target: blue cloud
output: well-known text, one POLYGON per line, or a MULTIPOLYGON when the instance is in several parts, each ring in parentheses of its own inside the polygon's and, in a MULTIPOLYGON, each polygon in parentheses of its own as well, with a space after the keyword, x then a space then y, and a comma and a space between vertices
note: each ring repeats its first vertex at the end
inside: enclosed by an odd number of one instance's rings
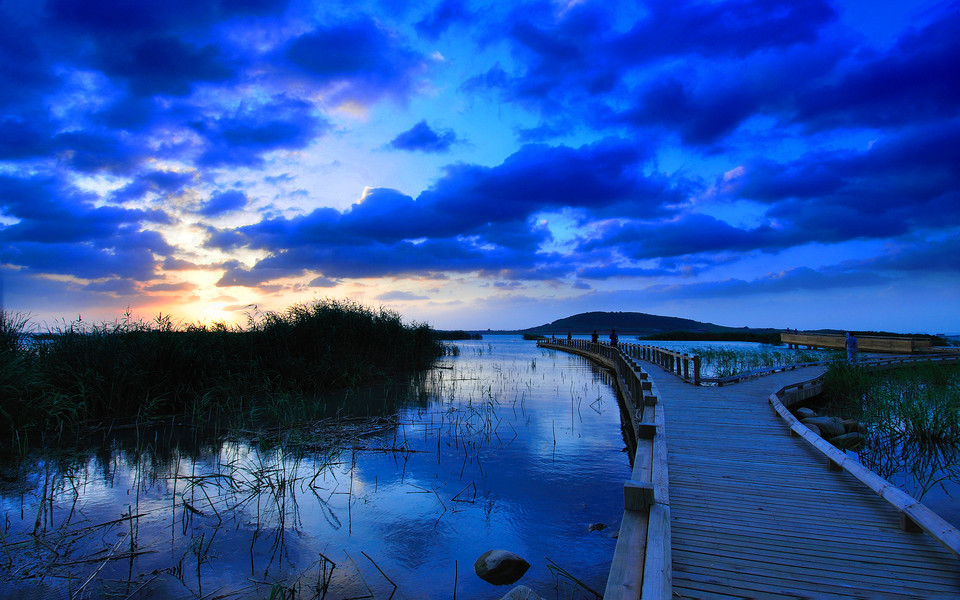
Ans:
POLYGON ((197 83, 226 82, 235 76, 238 67, 231 60, 224 56, 218 46, 207 44, 199 46, 175 37, 155 37, 136 41, 131 44, 101 45, 98 66, 107 75, 126 82, 132 92, 139 96, 151 96, 158 95, 181 96, 189 94, 197 83))
POLYGON ((415 24, 415 29, 420 35, 432 40, 436 39, 449 28, 460 23, 468 22, 476 16, 472 11, 468 9, 462 0, 443 0, 415 24))
POLYGON ((908 31, 889 52, 878 54, 874 53, 835 74, 828 80, 811 82, 801 88, 795 120, 815 129, 842 127, 886 127, 954 117, 960 114, 960 87, 956 83, 956 66, 960 61, 960 40, 956 34, 960 25, 960 14, 954 8, 946 11, 945 15, 918 31, 908 31))
POLYGON ((218 191, 214 192, 209 200, 200 207, 198 214, 205 216, 217 216, 242 209, 247 205, 248 201, 246 194, 237 190, 229 190, 224 192, 218 191))
POLYGON ((139 199, 152 192, 162 195, 169 194, 176 194, 183 190, 185 186, 194 181, 194 174, 186 172, 164 171, 155 170, 139 174, 129 183, 111 195, 114 200, 121 203, 130 200, 139 199))
POLYGON ((425 120, 417 123, 410 129, 396 136, 388 145, 394 149, 432 153, 443 153, 448 152, 453 144, 458 141, 455 133, 451 130, 438 131, 431 128, 425 120))
POLYGON ((322 25, 290 41, 282 54, 292 67, 318 85, 326 87, 336 83, 345 86, 336 92, 335 97, 366 101, 375 100, 385 95, 404 99, 415 87, 415 75, 423 70, 426 59, 368 16, 359 16, 351 21, 329 25, 322 25))
POLYGON ((169 217, 163 211, 131 209, 109 206, 93 206, 93 196, 78 191, 62 181, 51 178, 30 178, 0 177, 0 213, 17 219, 17 223, 0 228, 0 259, 6 263, 20 266, 35 272, 65 274, 94 279, 113 276, 143 280, 152 277, 155 269, 154 253, 164 255, 174 252, 172 248, 157 232, 141 229, 141 222, 170 223, 169 217))
POLYGON ((303 148, 327 131, 329 123, 318 115, 314 107, 308 102, 290 97, 279 96, 262 105, 241 107, 233 115, 225 115, 192 124, 193 128, 208 141, 208 146, 197 159, 197 164, 208 167, 219 166, 260 166, 263 162, 262 154, 276 150, 290 150, 303 148))

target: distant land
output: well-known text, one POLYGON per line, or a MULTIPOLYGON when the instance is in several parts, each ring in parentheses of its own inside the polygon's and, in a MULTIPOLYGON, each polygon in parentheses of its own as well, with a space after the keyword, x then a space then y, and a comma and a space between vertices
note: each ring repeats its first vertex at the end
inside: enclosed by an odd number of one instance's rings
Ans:
MULTIPOLYGON (((564 336, 568 333, 576 335, 590 335, 595 329, 603 339, 609 334, 611 329, 616 329, 620 336, 635 336, 648 339, 693 340, 732 340, 777 343, 783 328, 758 328, 725 326, 683 318, 649 314, 640 312, 616 312, 595 311, 582 313, 559 319, 549 323, 519 330, 478 330, 482 334, 524 334, 550 336, 564 336)), ((938 345, 947 345, 948 341, 942 336, 921 333, 905 334, 886 332, 852 330, 855 335, 902 337, 930 337, 936 339, 938 345)), ((845 330, 833 329, 803 330, 809 333, 844 333, 845 330)))
POLYGON ((518 331, 524 333, 546 335, 571 333, 581 335, 591 333, 595 330, 602 335, 615 328, 620 335, 647 335, 670 332, 719 333, 748 332, 759 333, 769 333, 781 331, 779 329, 765 328, 729 327, 696 320, 637 312, 609 312, 595 311, 578 314, 541 325, 518 331))

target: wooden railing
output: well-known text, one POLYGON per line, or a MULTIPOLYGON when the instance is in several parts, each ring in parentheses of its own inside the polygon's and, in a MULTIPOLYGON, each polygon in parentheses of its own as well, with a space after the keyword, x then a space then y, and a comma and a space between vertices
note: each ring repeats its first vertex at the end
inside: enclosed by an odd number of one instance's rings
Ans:
POLYGON ((630 431, 636 442, 631 479, 624 484, 624 515, 604 595, 604 600, 669 600, 672 596, 672 579, 670 511, 665 424, 662 404, 657 403, 659 395, 655 385, 637 364, 625 345, 618 348, 585 340, 544 339, 537 342, 539 347, 562 350, 586 357, 613 372, 618 394, 623 400, 624 413, 630 424, 630 431))
MULTIPOLYGON (((769 396, 769 402, 789 427, 791 435, 798 436, 826 457, 826 466, 833 470, 845 470, 884 499, 900 513, 900 527, 906 530, 923 530, 960 558, 960 531, 915 499, 861 464, 856 458, 849 456, 802 424, 789 410, 789 406, 822 391, 822 376, 806 381, 786 386, 769 396)), ((908 361, 883 360, 872 366, 891 368, 908 361)), ((953 357, 953 362, 957 361, 958 357, 953 357)))

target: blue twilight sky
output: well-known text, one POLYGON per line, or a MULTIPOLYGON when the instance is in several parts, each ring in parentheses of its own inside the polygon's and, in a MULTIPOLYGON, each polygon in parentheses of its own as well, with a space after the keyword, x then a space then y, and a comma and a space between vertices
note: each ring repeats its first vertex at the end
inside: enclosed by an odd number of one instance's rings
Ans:
POLYGON ((38 322, 115 320, 127 308, 148 320, 161 311, 188 322, 244 321, 251 304, 268 311, 320 297, 353 299, 443 328, 523 328, 587 310, 642 311, 741 326, 960 332, 960 7, 957 2, 849 0, 716 0, 476 2, 465 0, 407 3, 244 0, 3 0, 0 5, 0 269, 5 309, 30 313, 38 322))

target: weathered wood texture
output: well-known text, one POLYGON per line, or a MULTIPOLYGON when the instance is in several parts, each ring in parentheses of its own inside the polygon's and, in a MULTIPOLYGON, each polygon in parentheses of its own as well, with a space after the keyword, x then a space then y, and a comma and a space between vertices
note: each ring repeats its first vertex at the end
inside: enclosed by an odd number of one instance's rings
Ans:
MULTIPOLYGON (((910 353, 928 351, 932 348, 932 341, 928 338, 886 337, 873 336, 857 336, 859 352, 904 353, 910 353)), ((831 349, 845 349, 846 336, 833 334, 816 334, 795 332, 797 333, 781 333, 781 341, 786 344, 831 349)))
POLYGON ((768 401, 770 394, 789 384, 816 376, 815 367, 799 372, 780 373, 726 387, 694 387, 666 374, 653 376, 665 412, 669 473, 673 596, 695 598, 960 598, 960 561, 928 534, 902 531, 899 511, 846 471, 830 471, 824 456, 800 437, 793 436, 768 401))

